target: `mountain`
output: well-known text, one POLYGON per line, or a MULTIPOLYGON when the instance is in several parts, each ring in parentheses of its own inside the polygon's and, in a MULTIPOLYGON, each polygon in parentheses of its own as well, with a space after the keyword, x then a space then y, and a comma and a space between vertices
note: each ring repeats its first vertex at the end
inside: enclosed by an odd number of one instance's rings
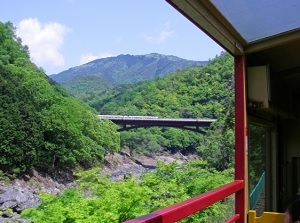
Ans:
POLYGON ((66 89, 68 93, 77 97, 83 99, 90 97, 93 97, 93 95, 100 94, 114 87, 107 81, 104 78, 96 76, 90 75, 78 75, 73 78, 67 82, 65 83, 59 83, 66 89))
POLYGON ((200 67, 191 67, 161 78, 150 81, 137 83, 132 85, 125 85, 119 86, 109 91, 101 100, 95 101, 92 106, 101 114, 130 115, 151 115, 169 118, 217 118, 223 112, 227 110, 225 108, 233 94, 233 66, 232 57, 226 53, 210 61, 207 65, 200 67))
POLYGON ((133 129, 130 131, 121 132, 121 145, 132 151, 141 151, 147 154, 155 154, 159 152, 181 152, 183 155, 197 151, 201 158, 208 161, 210 165, 219 170, 226 169, 233 160, 234 136, 234 100, 233 57, 226 53, 223 54, 211 60, 207 65, 200 67, 191 67, 161 78, 150 81, 142 82, 136 84, 119 86, 102 94, 90 101, 90 105, 97 110, 98 114, 117 115, 150 116, 156 116, 166 118, 211 118, 218 119, 211 126, 205 136, 194 132, 173 128, 165 128, 157 127, 133 129))
POLYGON ((175 72, 189 67, 193 67, 205 65, 208 61, 197 61, 187 60, 174 56, 168 56, 155 53, 144 55, 121 55, 113 57, 98 59, 83 65, 71 68, 58 74, 50 75, 51 78, 65 87, 71 94, 78 96, 83 95, 86 93, 98 93, 105 89, 125 84, 131 84, 143 81, 152 80, 159 77, 162 77, 175 72), (89 85, 98 86, 98 89, 91 87, 89 85), (90 83, 86 85, 86 80, 90 83), (101 78, 96 80, 95 77, 101 78), (92 84, 94 80, 96 83, 92 84))
POLYGON ((202 66, 208 62, 206 61, 197 61, 187 60, 173 56, 168 56, 155 53, 144 55, 121 55, 114 57, 99 59, 90 62, 83 65, 72 68, 55 75, 50 75, 50 77, 59 83, 65 83, 77 76, 89 75, 101 77, 102 78, 114 86, 125 84, 130 84, 142 81, 155 79, 188 67, 202 66))

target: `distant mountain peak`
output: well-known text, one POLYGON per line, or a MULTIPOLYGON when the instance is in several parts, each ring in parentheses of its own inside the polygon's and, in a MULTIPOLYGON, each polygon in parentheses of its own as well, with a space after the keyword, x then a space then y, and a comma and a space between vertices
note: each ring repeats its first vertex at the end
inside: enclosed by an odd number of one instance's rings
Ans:
MULTIPOLYGON (((80 66, 74 67, 55 75, 50 75, 50 77, 59 83, 64 84, 69 89, 68 83, 72 84, 72 79, 76 78, 76 82, 78 87, 78 79, 82 76, 94 76, 99 77, 104 80, 102 84, 108 84, 111 86, 118 86, 124 84, 131 84, 143 81, 152 80, 159 77, 162 77, 186 68, 205 65, 208 61, 196 61, 183 59, 172 55, 164 55, 156 53, 151 53, 144 55, 138 55, 122 54, 117 56, 99 59, 87 63, 80 66)), ((87 78, 82 78, 83 83, 87 78)))

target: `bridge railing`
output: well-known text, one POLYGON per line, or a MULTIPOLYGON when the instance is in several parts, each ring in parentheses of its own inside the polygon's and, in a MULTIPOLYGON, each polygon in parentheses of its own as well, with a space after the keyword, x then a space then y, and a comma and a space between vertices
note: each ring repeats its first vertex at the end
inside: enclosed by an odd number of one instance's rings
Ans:
POLYGON ((97 116, 101 119, 120 120, 147 120, 166 121, 173 121, 180 122, 178 121, 187 122, 208 122, 210 123, 216 121, 216 119, 211 119, 189 118, 160 118, 157 116, 131 116, 113 115, 99 115, 97 116))
MULTIPOLYGON (((232 182, 205 193, 173 205, 156 211, 138 218, 126 221, 125 223, 172 223, 178 221, 191 215, 227 197, 244 189, 244 181, 240 180, 236 180, 232 182)), ((226 223, 232 223, 238 220, 241 217, 237 214, 236 214, 229 219, 228 219, 226 223)))
POLYGON ((158 117, 156 116, 131 116, 115 115, 98 115, 100 119, 114 119, 125 120, 125 119, 129 120, 133 119, 144 120, 149 120, 158 119, 158 117))

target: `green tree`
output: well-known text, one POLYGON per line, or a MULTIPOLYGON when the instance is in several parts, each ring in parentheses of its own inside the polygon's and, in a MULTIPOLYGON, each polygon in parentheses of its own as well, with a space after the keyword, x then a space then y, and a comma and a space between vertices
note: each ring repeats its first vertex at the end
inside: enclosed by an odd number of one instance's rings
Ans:
MULTIPOLYGON (((200 156, 210 161, 211 165, 219 169, 225 169, 232 165, 233 159, 233 144, 234 140, 233 129, 234 105, 233 78, 233 58, 229 55, 225 53, 210 61, 206 66, 186 69, 162 78, 137 84, 130 86, 116 88, 108 93, 103 101, 99 101, 96 107, 99 113, 104 114, 109 110, 114 110, 109 114, 130 115, 149 115, 170 118, 213 118, 218 120, 207 132, 205 137, 199 134, 184 130, 169 128, 160 128, 159 131, 154 131, 150 128, 146 129, 147 134, 143 132, 143 137, 150 138, 152 142, 158 143, 161 149, 170 152, 178 151, 185 153, 197 150, 200 156)), ((147 152, 145 140, 140 140, 141 136, 136 136, 136 143, 130 143, 134 146, 133 150, 138 151, 147 152)), ((135 131, 137 135, 142 133, 140 129, 135 131)), ((123 134, 127 134, 122 132, 121 139, 123 134)))
MULTIPOLYGON (((73 222, 89 222, 118 223, 143 215, 203 193, 231 181, 233 173, 229 170, 220 172, 208 167, 207 162, 199 160, 180 167, 175 163, 171 163, 167 165, 159 162, 156 172, 147 172, 139 179, 131 178, 120 181, 110 181, 108 177, 98 175, 99 169, 92 169, 87 171, 76 173, 80 177, 78 181, 79 187, 71 190, 67 190, 60 196, 42 194, 41 197, 43 201, 41 205, 35 208, 29 209, 22 212, 22 217, 27 216, 34 222, 60 223, 73 222)), ((223 222, 231 216, 233 212, 233 199, 228 198, 211 206, 181 221, 182 222, 223 222)))
POLYGON ((46 76, 43 71, 30 62, 28 51, 28 47, 22 45, 21 39, 15 36, 15 29, 11 23, 0 23, 0 131, 0 169, 4 172, 9 174, 14 173, 21 173, 28 170, 33 167, 60 168, 73 168, 79 165, 83 167, 90 167, 101 162, 106 152, 115 151, 119 151, 119 136, 113 123, 99 120, 95 113, 95 111, 86 104, 70 96, 63 88, 46 76))

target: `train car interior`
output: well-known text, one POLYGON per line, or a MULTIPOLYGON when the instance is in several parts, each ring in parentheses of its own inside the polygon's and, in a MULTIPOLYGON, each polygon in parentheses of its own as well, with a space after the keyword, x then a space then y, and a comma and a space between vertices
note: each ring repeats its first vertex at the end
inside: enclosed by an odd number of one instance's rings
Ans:
MULTIPOLYGON (((300 112, 299 108, 300 90, 300 62, 299 58, 300 42, 291 41, 271 49, 267 49, 247 55, 247 66, 246 70, 247 84, 247 109, 249 136, 249 171, 251 171, 252 164, 251 160, 258 158, 257 148, 261 149, 260 157, 262 161, 261 173, 266 172, 266 185, 265 189, 266 205, 266 210, 273 211, 277 210, 283 211, 290 197, 296 196, 300 187, 299 181, 300 159, 300 112), (263 136, 263 140, 259 142, 262 138, 257 135, 263 136)), ((251 178, 249 173, 249 185, 252 185, 251 178)))

